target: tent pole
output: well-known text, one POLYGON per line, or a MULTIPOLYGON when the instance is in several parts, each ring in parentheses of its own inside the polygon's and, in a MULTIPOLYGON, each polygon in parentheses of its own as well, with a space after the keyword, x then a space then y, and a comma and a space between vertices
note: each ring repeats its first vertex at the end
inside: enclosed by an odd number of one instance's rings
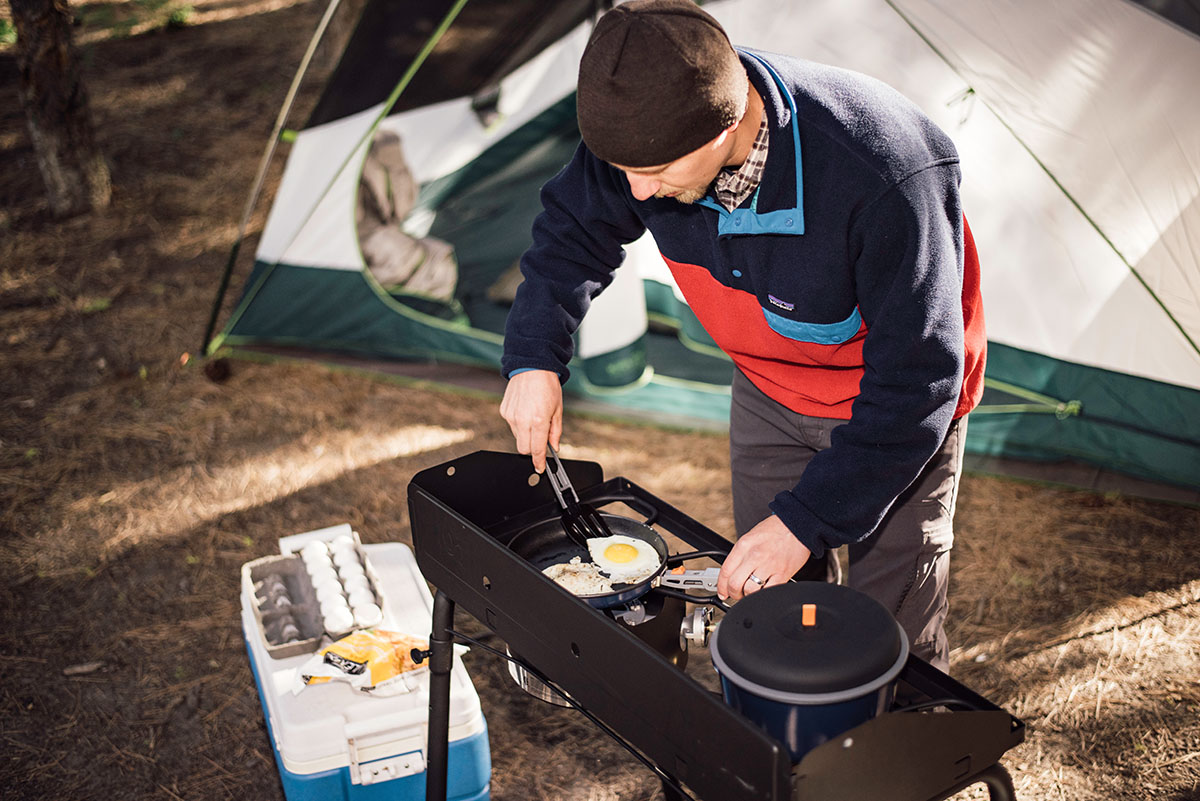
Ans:
POLYGON ((205 352, 211 339, 247 227, 260 193, 281 132, 295 100, 299 87, 320 42, 339 5, 341 0, 331 0, 312 37, 293 79, 275 122, 274 128, 263 153, 254 182, 246 203, 235 240, 223 273, 201 344, 201 353, 205 352))

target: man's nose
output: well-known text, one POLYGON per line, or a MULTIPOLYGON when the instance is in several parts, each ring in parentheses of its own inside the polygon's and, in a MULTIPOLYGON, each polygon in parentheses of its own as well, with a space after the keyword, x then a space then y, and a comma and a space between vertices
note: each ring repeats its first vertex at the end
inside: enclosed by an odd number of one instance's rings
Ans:
POLYGON ((653 196, 660 188, 661 182, 656 179, 640 174, 626 172, 627 179, 632 193, 635 198, 640 201, 645 200, 653 196))

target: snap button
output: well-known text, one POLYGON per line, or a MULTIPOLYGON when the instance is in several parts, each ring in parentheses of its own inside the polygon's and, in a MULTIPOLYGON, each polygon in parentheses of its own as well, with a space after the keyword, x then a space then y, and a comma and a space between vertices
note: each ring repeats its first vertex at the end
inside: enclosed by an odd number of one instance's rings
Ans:
POLYGON ((739 217, 734 220, 734 223, 735 227, 740 227, 742 223, 742 219, 739 217))
POLYGON ((787 218, 785 222, 785 226, 791 227, 793 224, 793 219, 791 218, 787 218))
POLYGON ((742 277, 742 271, 735 269, 732 271, 732 275, 736 278, 738 278, 742 277))

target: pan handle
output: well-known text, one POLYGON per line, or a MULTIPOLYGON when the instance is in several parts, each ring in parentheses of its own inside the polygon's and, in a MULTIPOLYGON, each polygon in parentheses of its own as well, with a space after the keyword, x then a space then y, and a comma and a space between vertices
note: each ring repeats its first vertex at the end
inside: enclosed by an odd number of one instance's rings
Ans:
POLYGON ((685 591, 667 587, 659 586, 653 590, 659 594, 667 597, 676 598, 694 604, 705 604, 712 605, 720 609, 724 612, 730 612, 730 607, 722 601, 714 594, 706 596, 700 595, 691 595, 685 591))
POLYGON ((636 511, 644 517, 643 523, 648 526, 653 525, 659 518, 660 512, 654 505, 635 496, 629 497, 619 497, 620 501, 636 511))
POLYGON ((692 559, 705 558, 709 558, 719 563, 723 563, 724 558, 729 554, 725 551, 715 550, 707 550, 669 555, 666 561, 668 566, 676 566, 692 559))

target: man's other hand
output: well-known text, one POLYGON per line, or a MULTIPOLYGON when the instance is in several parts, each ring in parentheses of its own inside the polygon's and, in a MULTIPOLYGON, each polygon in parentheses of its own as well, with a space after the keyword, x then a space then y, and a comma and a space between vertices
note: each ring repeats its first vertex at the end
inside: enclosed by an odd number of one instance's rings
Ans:
POLYGON ((562 429, 562 415, 563 405, 561 384, 558 376, 555 372, 543 370, 530 370, 513 375, 509 380, 500 408, 500 414, 509 424, 515 439, 518 453, 532 455, 534 468, 539 474, 545 470, 547 451, 547 442, 557 450, 559 446, 562 429))
POLYGON ((786 583, 810 558, 811 552, 776 515, 772 515, 759 523, 738 540, 726 558, 719 574, 717 589, 719 597, 736 601, 765 587, 786 583))

